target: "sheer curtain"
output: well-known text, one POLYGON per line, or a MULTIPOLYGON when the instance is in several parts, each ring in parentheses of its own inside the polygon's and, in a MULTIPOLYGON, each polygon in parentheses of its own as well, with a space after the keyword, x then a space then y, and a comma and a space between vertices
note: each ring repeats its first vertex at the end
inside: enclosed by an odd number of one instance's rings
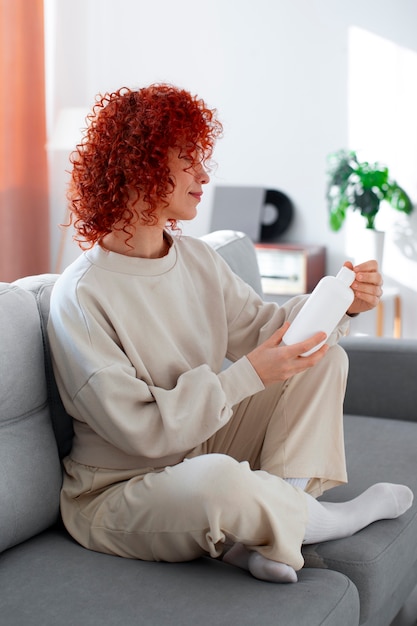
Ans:
POLYGON ((11 281, 24 275, 41 273, 49 270, 49 233, 46 141, 43 0, 0 0, 0 87, 1 91, 0 106, 0 281, 11 281))

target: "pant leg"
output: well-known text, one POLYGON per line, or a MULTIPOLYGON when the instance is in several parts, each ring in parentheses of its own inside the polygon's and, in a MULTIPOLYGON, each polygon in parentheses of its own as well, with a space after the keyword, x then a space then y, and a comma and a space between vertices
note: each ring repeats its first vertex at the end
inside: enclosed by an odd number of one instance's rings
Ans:
POLYGON ((325 358, 312 368, 294 377, 288 381, 277 408, 278 416, 271 419, 266 433, 261 458, 261 467, 267 471, 285 477, 296 477, 311 478, 308 488, 309 493, 317 497, 325 490, 347 481, 343 423, 343 407, 348 371, 348 360, 345 351, 336 344, 328 352, 325 358))
POLYGON ((215 557, 221 555, 226 541, 241 542, 271 559, 286 563, 299 570, 302 566, 301 545, 304 537, 307 514, 304 493, 265 471, 252 471, 246 462, 238 462, 229 456, 217 454, 208 454, 185 460, 176 466, 138 476, 127 471, 95 469, 81 465, 67 458, 65 462, 66 471, 61 498, 61 508, 65 525, 74 538, 87 548, 126 557, 147 560, 176 562, 193 559, 205 554, 215 557))
POLYGON ((272 386, 245 400, 235 407, 234 414, 230 422, 201 447, 201 451, 206 453, 219 452, 230 455, 240 461, 248 460, 253 468, 259 468, 282 478, 310 478, 307 491, 317 498, 325 490, 347 481, 343 428, 343 406, 348 370, 348 360, 345 351, 335 344, 318 364, 286 381, 272 386))

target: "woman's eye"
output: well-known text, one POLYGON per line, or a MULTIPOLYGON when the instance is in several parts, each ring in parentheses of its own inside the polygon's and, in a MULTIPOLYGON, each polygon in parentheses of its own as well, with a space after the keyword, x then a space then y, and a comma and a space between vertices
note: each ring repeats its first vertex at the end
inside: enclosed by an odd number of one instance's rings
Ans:
POLYGON ((181 153, 180 153, 179 157, 181 158, 179 159, 185 160, 189 162, 193 162, 194 158, 192 154, 185 152, 181 153))

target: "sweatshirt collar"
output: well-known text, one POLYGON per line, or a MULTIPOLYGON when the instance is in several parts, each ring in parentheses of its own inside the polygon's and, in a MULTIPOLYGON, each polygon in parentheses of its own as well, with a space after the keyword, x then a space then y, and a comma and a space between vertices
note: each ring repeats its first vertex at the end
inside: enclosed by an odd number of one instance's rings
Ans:
POLYGON ((164 274, 173 268, 176 263, 177 257, 177 247, 174 238, 172 238, 172 244, 167 255, 161 258, 152 259, 133 257, 105 250, 100 244, 96 244, 89 250, 84 253, 89 262, 103 270, 125 274, 148 276, 155 276, 164 274))

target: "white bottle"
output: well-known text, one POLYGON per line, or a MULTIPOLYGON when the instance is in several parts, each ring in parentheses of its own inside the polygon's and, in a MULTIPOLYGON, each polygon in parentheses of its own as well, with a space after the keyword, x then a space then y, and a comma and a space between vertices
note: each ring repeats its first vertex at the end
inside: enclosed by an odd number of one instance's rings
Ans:
MULTIPOLYGON (((331 334, 351 304, 354 298, 354 293, 350 286, 355 278, 355 273, 344 265, 336 276, 327 276, 321 279, 283 337, 283 344, 290 345, 306 340, 316 333, 322 331, 326 333, 327 337, 331 334)), ((320 348, 327 341, 325 340, 300 356, 308 356, 320 348)))

